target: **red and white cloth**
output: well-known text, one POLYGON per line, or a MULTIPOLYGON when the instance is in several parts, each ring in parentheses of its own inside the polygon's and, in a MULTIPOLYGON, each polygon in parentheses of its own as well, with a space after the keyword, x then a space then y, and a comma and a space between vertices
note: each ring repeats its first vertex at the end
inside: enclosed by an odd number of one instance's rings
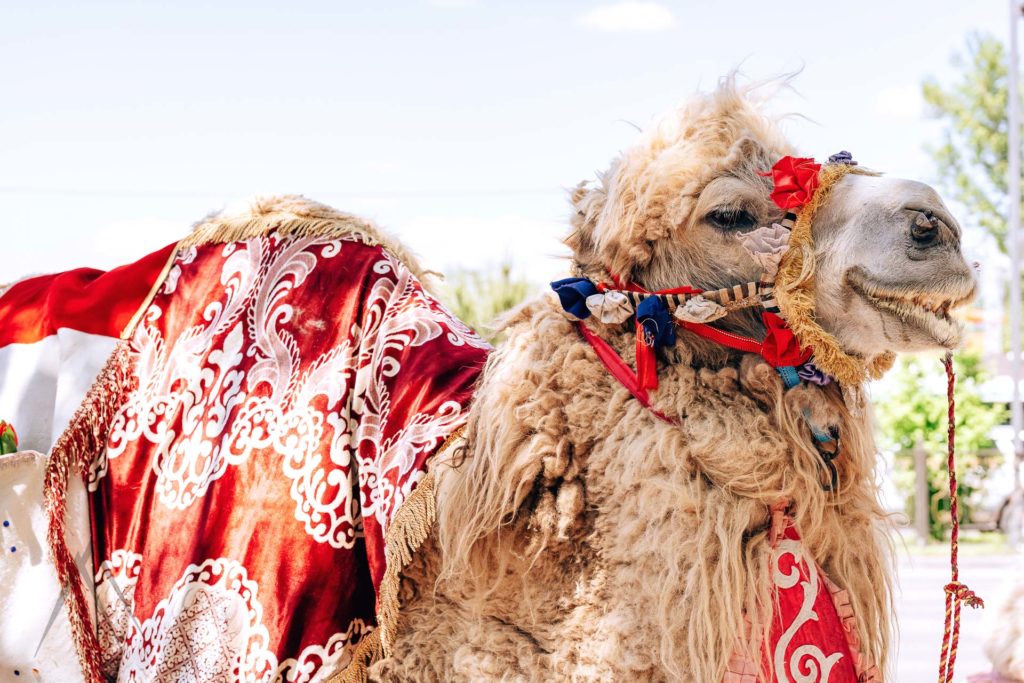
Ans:
POLYGON ((113 419, 106 450, 91 466, 88 479, 94 537, 98 623, 104 674, 120 681, 176 680, 319 681, 345 667, 357 642, 375 627, 375 595, 384 571, 385 534, 395 512, 425 473, 425 461, 466 418, 466 408, 489 347, 430 296, 404 264, 387 251, 354 238, 294 238, 272 233, 244 241, 182 248, 130 341, 139 385, 113 419))
MULTIPOLYGON (((425 474, 426 459, 466 420, 466 408, 490 347, 443 308, 399 258, 358 231, 333 237, 298 237, 267 231, 248 240, 163 249, 129 266, 106 273, 84 270, 18 282, 0 297, 3 414, 21 432, 24 446, 48 451, 137 312, 142 314, 129 339, 136 384, 108 426, 107 448, 90 464, 87 480, 97 630, 102 671, 109 680, 183 680, 320 681, 344 668, 358 642, 375 628, 377 590, 385 570, 385 536, 395 513, 425 474)), ((15 653, 0 663, 20 675, 40 672, 28 654, 18 660, 15 653)), ((11 573, 12 591, 39 592, 23 573, 11 573)), ((43 565, 47 558, 39 529, 24 525, 33 538, 43 565)), ((41 493, 34 490, 30 503, 37 518, 42 514, 41 493)), ((43 624, 53 605, 45 604, 36 620, 43 624)), ((66 650, 67 626, 56 629, 66 650)), ((78 667, 65 653, 69 672, 78 667)))
MULTIPOLYGON (((173 244, 130 265, 107 272, 86 268, 23 280, 0 292, 0 417, 16 426, 21 452, 0 457, 0 680, 59 681, 71 683, 83 680, 59 581, 46 544, 48 520, 44 507, 44 475, 49 461, 47 453, 66 426, 132 318, 157 281, 171 253, 173 244)), ((83 482, 72 480, 66 493, 68 518, 64 534, 84 590, 91 591, 92 569, 88 504, 83 482)))
POLYGON ((125 329, 160 276, 175 245, 170 245, 133 263, 110 271, 82 268, 52 275, 37 276, 15 283, 0 294, 0 418, 14 425, 18 432, 20 448, 46 453, 66 426, 125 329))
POLYGON ((793 521, 784 511, 788 504, 782 502, 773 508, 771 534, 773 551, 769 569, 775 609, 768 633, 768 644, 760 649, 760 664, 755 663, 755 659, 741 652, 735 653, 728 664, 723 683, 855 683, 881 683, 879 669, 861 654, 856 619, 847 592, 832 582, 804 547, 793 521))

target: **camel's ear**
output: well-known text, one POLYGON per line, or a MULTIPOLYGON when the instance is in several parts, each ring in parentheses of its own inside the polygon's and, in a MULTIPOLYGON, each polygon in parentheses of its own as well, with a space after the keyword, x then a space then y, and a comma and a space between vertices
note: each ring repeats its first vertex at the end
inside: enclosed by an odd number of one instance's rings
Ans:
POLYGON ((571 192, 571 203, 574 211, 571 220, 572 230, 564 242, 571 250, 575 261, 583 272, 592 268, 604 266, 600 257, 596 240, 597 227, 607 199, 607 190, 604 178, 600 178, 596 183, 585 181, 581 182, 571 192))

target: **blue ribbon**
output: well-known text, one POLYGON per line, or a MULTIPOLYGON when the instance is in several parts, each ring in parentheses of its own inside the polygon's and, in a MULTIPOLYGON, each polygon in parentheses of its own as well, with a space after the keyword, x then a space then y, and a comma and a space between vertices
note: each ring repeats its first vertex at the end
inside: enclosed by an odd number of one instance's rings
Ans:
POLYGON ((564 310, 580 319, 585 319, 592 314, 586 305, 586 298, 599 292, 596 285, 586 278, 566 278, 549 283, 557 295, 564 310))
POLYGON ((857 162, 853 160, 852 154, 849 151, 843 150, 835 154, 829 156, 828 163, 837 164, 842 164, 856 166, 857 162))
POLYGON ((676 341, 675 325, 668 311, 661 300, 655 296, 649 296, 641 301, 636 310, 636 317, 643 330, 646 340, 653 341, 653 346, 673 346, 676 341))
POLYGON ((776 368, 783 382, 786 389, 792 388, 800 384, 801 378, 796 368, 792 366, 781 366, 776 368))

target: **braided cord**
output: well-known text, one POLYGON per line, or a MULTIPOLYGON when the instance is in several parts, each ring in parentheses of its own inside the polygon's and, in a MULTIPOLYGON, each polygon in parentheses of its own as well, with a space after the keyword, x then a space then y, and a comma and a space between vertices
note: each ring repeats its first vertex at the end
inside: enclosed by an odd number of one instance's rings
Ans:
POLYGON ((959 641, 961 608, 964 603, 973 608, 984 607, 984 601, 959 580, 958 549, 959 522, 958 517, 957 481, 955 465, 955 402, 954 398, 955 378, 951 353, 947 353, 943 361, 947 379, 947 420, 947 466, 948 470, 951 520, 950 560, 951 568, 951 581, 944 587, 945 597, 945 621, 943 641, 940 653, 939 683, 952 683, 959 641))

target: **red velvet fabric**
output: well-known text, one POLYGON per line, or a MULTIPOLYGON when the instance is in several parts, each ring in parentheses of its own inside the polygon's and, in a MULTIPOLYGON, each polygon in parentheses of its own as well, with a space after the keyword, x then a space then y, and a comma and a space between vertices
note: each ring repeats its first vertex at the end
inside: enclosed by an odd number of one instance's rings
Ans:
POLYGON ((91 467, 89 477, 99 629, 105 673, 120 680, 318 680, 347 664, 353 646, 374 627, 376 591, 385 568, 385 533, 398 508, 425 473, 425 461, 466 418, 466 406, 490 348, 431 297, 407 268, 382 248, 351 239, 283 238, 273 234, 243 242, 186 249, 179 255, 131 340, 140 385, 114 419, 106 452, 91 467))
POLYGON ((175 245, 171 244, 132 263, 109 271, 81 268, 60 273, 33 277, 13 284, 0 298, 0 347, 13 343, 33 343, 53 334, 60 328, 68 328, 83 332, 118 338, 149 292, 165 265, 175 245))

